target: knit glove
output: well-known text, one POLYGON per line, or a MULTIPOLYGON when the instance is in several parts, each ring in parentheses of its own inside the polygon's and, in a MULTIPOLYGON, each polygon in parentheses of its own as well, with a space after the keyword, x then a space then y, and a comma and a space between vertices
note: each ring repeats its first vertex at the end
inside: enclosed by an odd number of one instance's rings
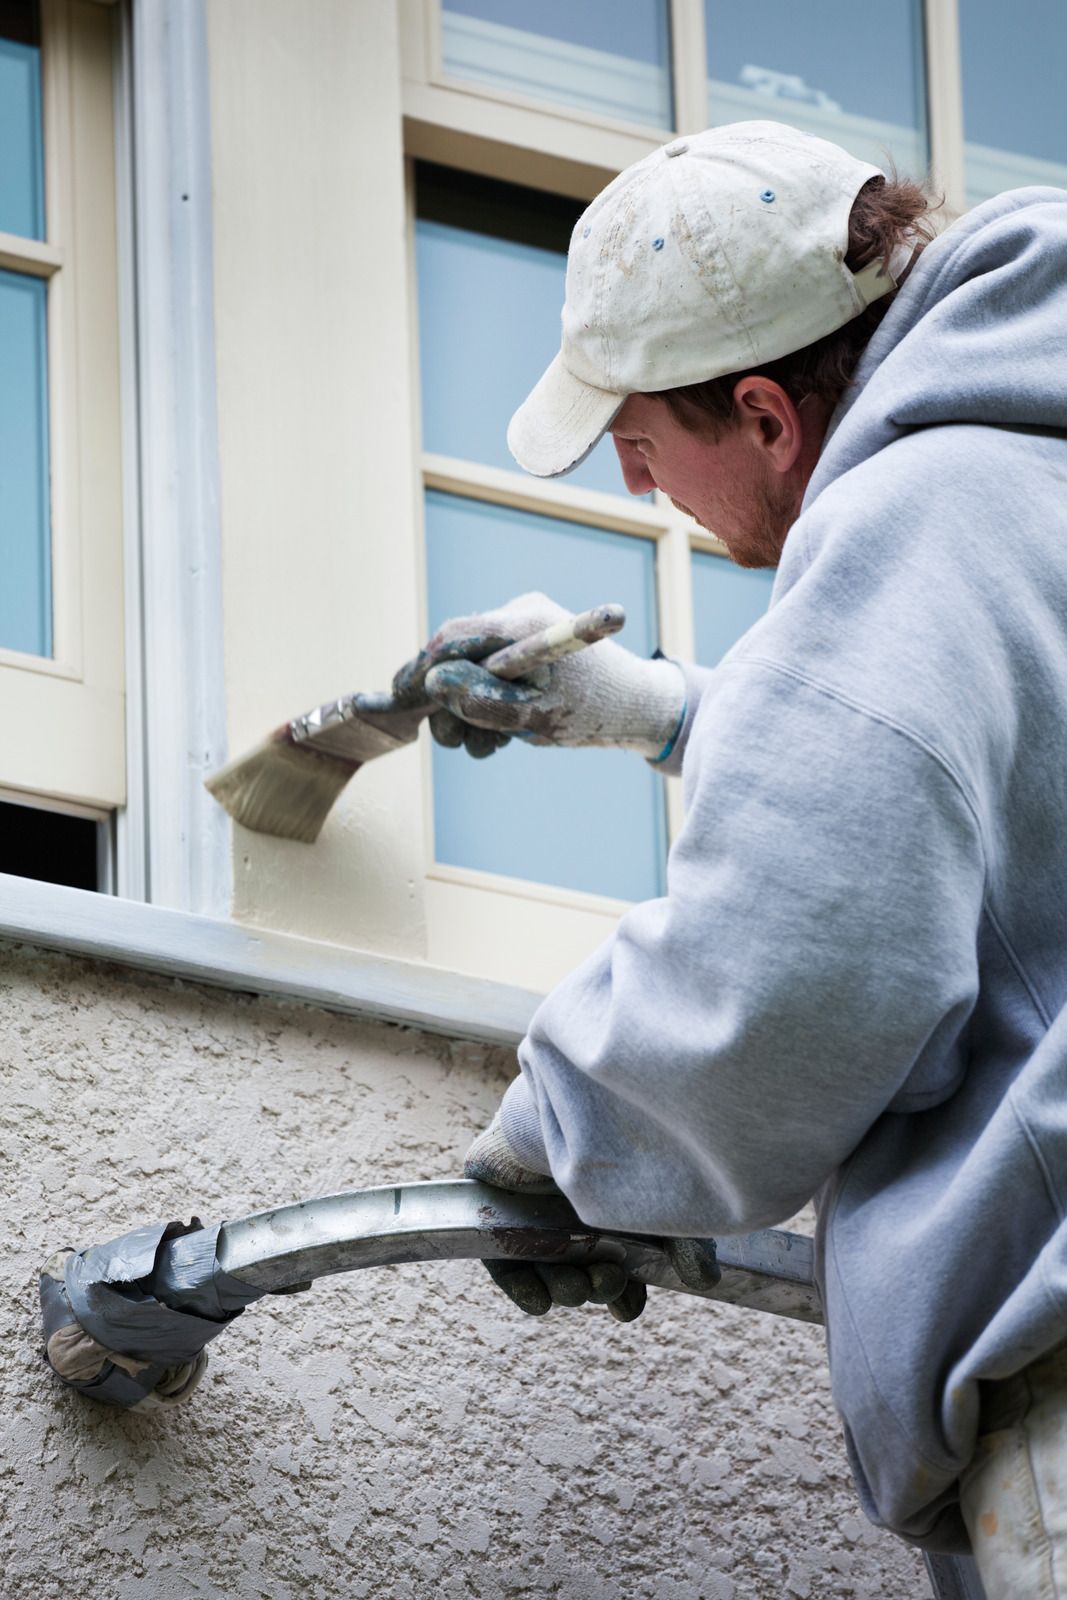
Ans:
POLYGON ((496 650, 569 615, 566 610, 544 595, 530 592, 491 612, 449 620, 393 680, 393 696, 396 704, 416 706, 433 700, 440 708, 429 718, 432 735, 442 746, 464 746, 475 758, 490 755, 514 735, 540 746, 609 746, 631 749, 654 761, 670 750, 684 717, 686 693, 682 669, 666 659, 644 659, 607 639, 537 670, 528 679, 511 682, 496 678, 477 663, 496 650))
MULTIPOLYGON (((616 1261, 590 1262, 583 1266, 493 1259, 482 1262, 495 1284, 527 1315, 544 1315, 553 1305, 576 1307, 588 1303, 604 1305, 617 1321, 633 1322, 646 1307, 647 1287, 616 1261)), ((504 1134, 499 1112, 491 1124, 472 1144, 465 1157, 464 1176, 512 1192, 543 1194, 560 1192, 551 1178, 522 1165, 504 1134)), ((688 1288, 700 1291, 715 1287, 720 1277, 713 1240, 664 1238, 661 1242, 677 1275, 688 1288)))

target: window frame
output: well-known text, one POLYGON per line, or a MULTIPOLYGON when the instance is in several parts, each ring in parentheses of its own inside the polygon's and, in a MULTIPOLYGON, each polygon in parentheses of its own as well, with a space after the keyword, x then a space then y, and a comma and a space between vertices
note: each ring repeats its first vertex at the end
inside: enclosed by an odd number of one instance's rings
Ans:
MULTIPOLYGON (((707 126, 706 34, 704 0, 669 0, 675 129, 652 129, 608 120, 577 108, 551 105, 449 77, 442 68, 440 0, 399 0, 406 153, 587 199, 619 171, 673 136, 707 126)), ((922 0, 926 76, 927 125, 934 186, 945 193, 947 210, 956 216, 966 208, 963 111, 958 0, 922 0)))
MULTIPOLYGON (((406 197, 413 430, 417 443, 414 460, 418 601, 424 638, 435 620, 428 615, 426 560, 425 491, 433 489, 512 509, 528 511, 654 543, 657 613, 660 647, 669 655, 691 661, 694 653, 691 558, 695 550, 727 558, 726 547, 680 512, 657 490, 648 501, 549 479, 423 450, 421 438, 421 386, 417 303, 415 157, 406 156, 406 197)), ((431 742, 425 739, 420 750, 428 958, 434 964, 455 966, 495 980, 549 988, 610 932, 631 902, 568 888, 439 862, 435 853, 431 742)), ((667 843, 673 843, 683 824, 681 784, 665 780, 667 843)))
POLYGON ((41 0, 42 125, 45 175, 45 242, 0 233, 0 266, 46 282, 52 632, 51 657, 0 647, 0 669, 9 716, 9 735, 0 791, 15 803, 63 802, 102 819, 125 800, 121 451, 115 234, 114 114, 109 21, 104 7, 78 6, 75 0, 41 0))

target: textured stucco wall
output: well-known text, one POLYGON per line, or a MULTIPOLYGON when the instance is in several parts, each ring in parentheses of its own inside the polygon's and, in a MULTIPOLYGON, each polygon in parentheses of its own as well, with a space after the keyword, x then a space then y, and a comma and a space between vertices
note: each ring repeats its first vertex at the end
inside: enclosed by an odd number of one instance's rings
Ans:
POLYGON ((187 1408, 138 1417, 112 1413, 57 1389, 42 1366, 34 1297, 37 1265, 60 1244, 89 1244, 156 1217, 229 1215, 335 1188, 452 1175, 469 1134, 485 1122, 507 1079, 507 1054, 258 999, 210 991, 22 948, 0 947, 0 1128, 6 1229, 0 1281, 6 1339, 0 1429, 0 1591, 7 1600, 53 1600, 75 1593, 90 1600, 253 1600, 548 1596, 577 1600, 778 1600, 788 1596, 915 1600, 927 1590, 916 1554, 867 1528, 855 1506, 829 1402, 818 1330, 653 1292, 644 1318, 624 1328, 592 1308, 530 1321, 508 1307, 475 1264, 378 1270, 254 1307, 214 1345, 208 1377, 187 1408))

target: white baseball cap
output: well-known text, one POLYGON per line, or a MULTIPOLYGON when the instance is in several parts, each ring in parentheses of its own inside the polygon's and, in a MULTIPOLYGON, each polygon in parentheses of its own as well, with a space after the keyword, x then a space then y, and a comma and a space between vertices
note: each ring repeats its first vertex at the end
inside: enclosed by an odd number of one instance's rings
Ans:
POLYGON ((897 284, 877 260, 855 273, 845 264, 850 210, 862 185, 883 172, 821 138, 769 120, 729 124, 674 140, 625 170, 591 203, 575 227, 569 247, 561 350, 511 421, 507 437, 510 450, 523 469, 541 478, 562 475, 578 465, 601 438, 629 394, 654 392, 755 368, 807 346, 850 321, 897 284))

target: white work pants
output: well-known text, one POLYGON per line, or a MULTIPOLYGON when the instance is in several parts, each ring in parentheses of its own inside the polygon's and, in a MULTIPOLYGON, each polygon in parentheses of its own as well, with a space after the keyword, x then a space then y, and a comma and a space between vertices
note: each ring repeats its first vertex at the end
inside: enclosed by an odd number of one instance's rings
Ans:
POLYGON ((961 1482, 961 1506, 987 1600, 1067 1600, 1067 1347, 1062 1347, 1010 1380, 989 1385, 983 1398, 977 1453, 961 1482))

